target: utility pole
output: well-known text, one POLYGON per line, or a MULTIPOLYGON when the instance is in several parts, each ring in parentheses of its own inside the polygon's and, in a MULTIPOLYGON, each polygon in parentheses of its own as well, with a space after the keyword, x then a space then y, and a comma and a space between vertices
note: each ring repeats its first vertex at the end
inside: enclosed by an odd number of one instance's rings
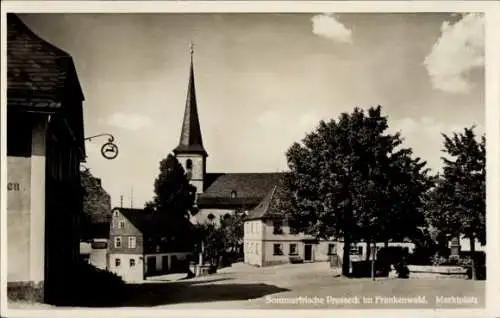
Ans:
POLYGON ((131 187, 131 198, 130 205, 131 203, 131 208, 133 208, 133 187, 131 187))

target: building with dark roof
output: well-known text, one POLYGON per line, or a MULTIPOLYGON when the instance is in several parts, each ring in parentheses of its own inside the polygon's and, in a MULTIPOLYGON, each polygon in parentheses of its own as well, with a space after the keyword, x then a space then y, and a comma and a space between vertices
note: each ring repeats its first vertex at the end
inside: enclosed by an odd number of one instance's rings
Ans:
POLYGON ((251 209, 245 219, 244 226, 244 237, 243 241, 244 247, 244 259, 245 263, 258 266, 272 265, 297 261, 304 262, 327 261, 331 255, 337 254, 339 249, 343 249, 343 244, 334 240, 318 240, 311 236, 295 232, 288 225, 282 216, 278 208, 279 202, 283 197, 280 191, 281 184, 278 183, 266 194, 264 198, 255 208, 251 209))
POLYGON ((191 50, 191 59, 186 102, 179 143, 173 151, 189 177, 191 184, 197 188, 197 204, 199 211, 192 219, 192 223, 201 223, 209 221, 217 221, 222 216, 239 211, 247 211, 259 204, 270 189, 280 180, 282 173, 207 173, 206 161, 208 153, 203 145, 203 141, 195 89, 195 82, 193 62, 193 50, 191 50))
POLYGON ((72 288, 66 285, 79 258, 79 231, 78 222, 82 207, 79 174, 79 166, 85 159, 83 108, 84 97, 71 55, 40 38, 29 29, 17 15, 9 13, 7 19, 7 170, 8 183, 7 206, 8 268, 7 279, 10 287, 25 285, 38 289, 45 302, 56 302, 72 288))
POLYGON ((107 269, 122 277, 123 280, 130 282, 139 282, 149 276, 164 274, 177 271, 187 272, 187 260, 192 254, 192 246, 187 242, 173 242, 167 238, 168 229, 160 230, 157 225, 158 219, 153 213, 141 209, 123 208, 116 208, 112 210, 111 228, 110 226, 109 236, 107 269))

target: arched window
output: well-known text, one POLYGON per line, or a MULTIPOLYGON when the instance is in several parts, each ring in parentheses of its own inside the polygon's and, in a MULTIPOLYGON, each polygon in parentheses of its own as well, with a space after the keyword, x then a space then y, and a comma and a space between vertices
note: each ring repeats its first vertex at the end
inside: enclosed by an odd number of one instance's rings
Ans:
POLYGON ((186 164, 186 175, 188 180, 191 180, 192 176, 192 161, 191 159, 187 159, 186 164))
POLYGON ((227 212, 224 216, 224 220, 227 220, 231 218, 231 215, 228 213, 227 212))
POLYGON ((237 192, 233 190, 231 193, 231 198, 236 198, 237 196, 237 192))

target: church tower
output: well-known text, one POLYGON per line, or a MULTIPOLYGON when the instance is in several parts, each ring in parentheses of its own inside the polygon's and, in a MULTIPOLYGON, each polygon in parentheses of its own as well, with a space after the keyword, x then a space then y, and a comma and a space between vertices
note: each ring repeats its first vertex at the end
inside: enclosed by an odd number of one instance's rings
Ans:
POLYGON ((206 171, 206 159, 208 155, 203 146, 202 137, 197 108, 194 77, 193 62, 193 54, 194 52, 193 45, 191 42, 190 52, 191 58, 187 96, 179 144, 173 151, 177 159, 182 165, 187 174, 191 184, 197 188, 197 194, 204 192, 204 178, 206 171))

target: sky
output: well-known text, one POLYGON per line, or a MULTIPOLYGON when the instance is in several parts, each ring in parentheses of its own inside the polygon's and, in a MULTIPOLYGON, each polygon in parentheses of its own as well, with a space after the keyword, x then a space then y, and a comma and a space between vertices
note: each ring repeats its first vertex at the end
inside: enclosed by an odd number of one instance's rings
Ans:
POLYGON ((204 144, 208 153, 207 172, 271 172, 287 170, 285 153, 292 143, 300 140, 315 128, 321 119, 329 120, 353 109, 381 105, 392 132, 400 131, 407 145, 436 173, 441 167, 442 133, 457 132, 476 124, 478 133, 483 133, 485 121, 484 40, 484 16, 475 14, 414 13, 400 14, 364 13, 270 14, 163 14, 20 14, 21 18, 36 34, 72 55, 85 96, 84 108, 85 136, 112 132, 119 148, 119 156, 113 160, 104 159, 99 151, 106 138, 96 139, 86 143, 88 159, 85 165, 93 175, 102 179, 102 185, 111 196, 113 206, 119 206, 121 195, 125 206, 140 207, 153 197, 153 182, 159 171, 159 162, 178 145, 187 89, 189 65, 189 43, 194 42, 194 67, 198 108, 204 144))

